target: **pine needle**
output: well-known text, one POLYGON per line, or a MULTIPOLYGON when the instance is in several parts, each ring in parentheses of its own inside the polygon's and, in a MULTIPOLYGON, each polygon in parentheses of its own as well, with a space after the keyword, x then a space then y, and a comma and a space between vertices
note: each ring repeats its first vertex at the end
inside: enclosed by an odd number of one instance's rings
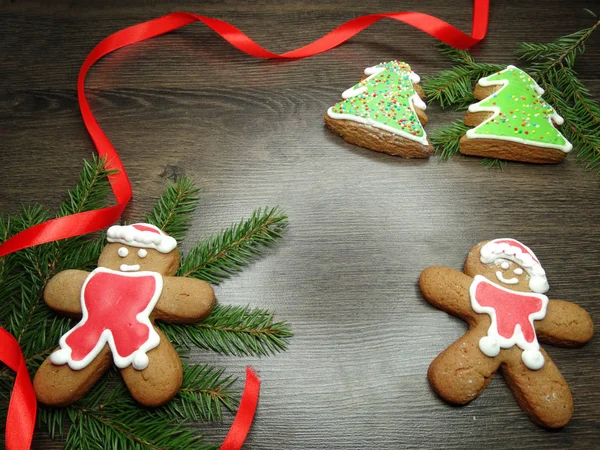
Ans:
POLYGON ((492 168, 496 168, 501 170, 505 167, 506 163, 506 161, 498 159, 492 158, 484 158, 481 164, 486 167, 491 169, 492 168))
POLYGON ((213 284, 218 284, 250 263, 257 257, 261 255, 265 249, 273 245, 287 227, 287 216, 278 208, 256 209, 248 220, 243 220, 218 234, 209 238, 192 248, 178 270, 177 275, 201 279, 213 284))
POLYGON ((167 188, 154 207, 151 213, 147 215, 145 221, 156 226, 179 242, 183 241, 186 233, 189 228, 192 215, 197 205, 199 199, 198 195, 199 189, 193 185, 193 181, 189 178, 177 178, 175 182, 169 184, 167 188))
POLYGON ((459 153, 460 149, 460 140, 469 129, 462 120, 458 120, 434 131, 430 136, 430 142, 434 148, 435 154, 439 156, 440 161, 444 161, 449 159, 459 153))
POLYGON ((244 356, 265 356, 284 351, 293 335, 287 323, 283 321, 273 322, 273 313, 267 310, 257 308, 253 309, 247 306, 225 306, 217 305, 209 316, 202 322, 192 325, 182 325, 162 322, 158 325, 172 343, 185 347, 191 343, 198 347, 227 355, 244 356))

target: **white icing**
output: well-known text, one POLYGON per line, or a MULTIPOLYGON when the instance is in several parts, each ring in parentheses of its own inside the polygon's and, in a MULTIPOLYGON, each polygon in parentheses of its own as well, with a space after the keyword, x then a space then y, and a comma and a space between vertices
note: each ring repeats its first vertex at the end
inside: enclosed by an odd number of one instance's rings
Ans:
POLYGON ((524 272, 522 268, 516 268, 515 270, 514 268, 514 273, 517 275, 522 275, 524 272))
POLYGON ((131 246, 141 248, 151 248, 163 253, 169 253, 177 247, 177 243, 175 239, 165 234, 158 228, 153 225, 142 223, 122 226, 117 225, 110 227, 107 231, 107 240, 112 243, 117 242, 131 246), (135 228, 136 225, 152 229, 153 231, 140 230, 135 228))
POLYGON ((120 271, 125 272, 131 272, 138 271, 140 270, 140 266, 139 264, 133 265, 121 264, 120 267, 120 271))
POLYGON ((124 257, 128 256, 129 252, 127 248, 125 247, 120 247, 118 250, 118 255, 123 258, 124 257))
POLYGON ((544 270, 532 251, 525 245, 513 239, 503 238, 490 241, 481 248, 480 253, 480 261, 487 264, 496 263, 498 259, 503 259, 515 262, 521 266, 530 275, 529 287, 533 292, 540 293, 544 293, 548 291, 549 287, 544 270), (518 246, 525 248, 528 253, 524 253, 518 246))
MULTIPOLYGON (((544 358, 540 351, 540 347, 537 337, 531 342, 527 342, 524 336, 520 325, 516 325, 513 334, 510 338, 505 338, 498 333, 496 310, 489 306, 483 306, 476 300, 476 292, 478 284, 482 282, 491 283, 489 280, 481 275, 476 275, 473 282, 470 287, 470 293, 471 305, 474 311, 481 314, 488 314, 492 322, 488 330, 487 335, 481 338, 479 342, 479 346, 481 351, 488 356, 492 357, 497 356, 500 348, 508 349, 516 345, 523 350, 522 360, 526 367, 532 370, 537 370, 544 366, 544 358), (498 346, 498 353, 495 353, 496 345, 498 346)), ((512 294, 539 298, 542 303, 542 308, 537 312, 530 314, 528 318, 533 327, 533 320, 541 320, 545 317, 549 300, 548 297, 542 294, 516 292, 492 283, 498 288, 512 294)))
POLYGON ((140 249, 137 254, 138 254, 138 257, 143 258, 145 258, 146 257, 148 253, 146 249, 140 249))
POLYGON ((509 278, 510 279, 504 278, 504 277, 501 271, 496 271, 496 276, 502 283, 511 285, 518 284, 519 280, 517 277, 509 278))
POLYGON ((489 357, 493 357, 497 356, 500 352, 500 346, 498 340, 490 336, 483 336, 479 341, 479 348, 485 355, 489 357))
POLYGON ((81 370, 88 366, 99 354, 107 343, 111 351, 115 365, 121 369, 133 364, 134 368, 140 370, 148 366, 148 359, 146 353, 159 345, 161 339, 149 319, 150 314, 158 301, 163 289, 163 278, 159 273, 147 271, 131 273, 123 273, 102 267, 98 267, 88 275, 81 289, 82 318, 78 324, 61 337, 59 343, 60 349, 50 355, 51 362, 58 365, 68 364, 72 370, 81 370), (85 324, 89 317, 88 311, 83 297, 87 284, 93 276, 100 272, 114 273, 124 276, 133 277, 152 276, 155 280, 155 292, 147 306, 144 310, 136 315, 136 320, 148 327, 149 333, 148 339, 137 351, 126 357, 121 356, 116 348, 111 330, 107 329, 102 332, 93 350, 81 360, 77 361, 71 359, 72 348, 65 341, 71 333, 85 324))
POLYGON ((505 270, 509 268, 510 267, 510 263, 507 261, 502 261, 500 258, 500 262, 501 268, 505 270))
MULTIPOLYGON (((505 140, 538 147, 559 149, 565 153, 571 152, 573 146, 557 129, 557 132, 564 138, 566 143, 563 145, 552 144, 527 140, 521 138, 508 136, 503 136, 488 134, 476 134, 475 131, 480 127, 496 118, 501 113, 501 108, 496 106, 481 106, 481 103, 488 98, 469 106, 468 110, 473 113, 480 112, 493 112, 494 114, 476 127, 467 131, 466 138, 494 139, 505 140)), ((496 86, 503 86, 494 94, 498 94, 510 83, 506 80, 490 81, 485 78, 481 78, 477 83, 483 87, 496 86)), ((564 119, 553 110, 553 114, 546 115, 548 121, 553 120, 556 124, 560 125, 564 123, 564 119)), ((545 92, 536 82, 532 80, 532 87, 540 96, 545 92)), ((500 73, 507 70, 518 69, 514 66, 510 65, 500 73)))

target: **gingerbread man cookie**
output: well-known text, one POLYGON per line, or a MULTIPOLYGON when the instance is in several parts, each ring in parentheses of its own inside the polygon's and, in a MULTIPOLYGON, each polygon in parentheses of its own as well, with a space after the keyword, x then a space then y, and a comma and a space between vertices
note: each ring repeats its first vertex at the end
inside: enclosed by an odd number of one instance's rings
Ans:
POLYGON ((549 288, 545 272, 536 256, 528 247, 513 239, 498 239, 477 244, 469 253, 463 272, 440 266, 429 267, 421 273, 420 288, 426 300, 435 306, 466 321, 469 326, 468 332, 440 354, 429 366, 428 377, 435 392, 444 400, 453 404, 465 404, 476 398, 490 383, 495 372, 500 369, 520 406, 536 424, 550 428, 558 428, 568 424, 573 412, 573 399, 567 383, 554 363, 540 346, 539 341, 565 347, 578 347, 589 341, 593 334, 593 322, 586 311, 573 303, 561 300, 550 300, 544 294, 549 288))
POLYGON ((49 307, 66 316, 82 319, 73 328, 60 338, 60 348, 51 354, 41 365, 34 379, 34 387, 38 400, 49 406, 65 406, 81 398, 113 363, 118 367, 131 394, 140 403, 147 406, 158 406, 170 400, 178 391, 182 383, 183 371, 178 354, 164 335, 154 324, 155 320, 183 323, 196 322, 208 316, 214 305, 215 299, 212 287, 204 281, 173 276, 181 261, 176 240, 149 223, 110 227, 107 232, 108 243, 98 259, 98 268, 90 273, 79 270, 67 270, 59 273, 50 280, 44 292, 44 298, 49 307))

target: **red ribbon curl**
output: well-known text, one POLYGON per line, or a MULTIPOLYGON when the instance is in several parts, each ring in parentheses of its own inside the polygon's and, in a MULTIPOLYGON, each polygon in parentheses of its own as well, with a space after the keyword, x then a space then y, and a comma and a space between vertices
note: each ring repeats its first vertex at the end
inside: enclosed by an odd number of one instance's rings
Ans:
MULTIPOLYGON (((255 58, 290 59, 309 57, 329 50, 341 44, 371 25, 385 18, 403 22, 427 33, 443 42, 460 49, 470 48, 484 38, 487 30, 489 7, 489 0, 474 0, 473 22, 471 35, 466 34, 442 20, 430 15, 416 12, 403 12, 365 15, 346 22, 312 43, 297 49, 280 54, 273 53, 260 46, 235 26, 221 20, 184 12, 176 12, 117 31, 100 42, 85 59, 78 76, 77 93, 83 121, 96 147, 98 154, 105 159, 107 170, 117 170, 110 178, 111 186, 117 202, 114 206, 50 220, 20 232, 0 245, 0 257, 28 247, 89 233, 108 227, 118 220, 132 196, 132 189, 125 169, 115 149, 94 118, 85 95, 85 78, 90 68, 101 58, 116 50, 172 31, 196 21, 202 22, 237 49, 255 58)), ((6 445, 8 450, 29 449, 35 420, 36 403, 25 363, 17 342, 4 330, 0 328, 0 360, 17 372, 7 419, 6 445)), ((240 449, 251 425, 258 398, 259 382, 255 375, 248 369, 247 383, 237 416, 222 448, 228 450, 240 449)))

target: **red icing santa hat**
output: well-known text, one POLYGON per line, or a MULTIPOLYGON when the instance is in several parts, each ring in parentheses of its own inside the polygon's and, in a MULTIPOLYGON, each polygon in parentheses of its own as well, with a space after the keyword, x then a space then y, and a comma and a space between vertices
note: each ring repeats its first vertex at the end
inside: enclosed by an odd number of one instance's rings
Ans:
POLYGON ((514 239, 503 238, 490 241, 483 246, 480 251, 480 258, 482 262, 487 264, 495 262, 498 258, 512 261, 520 265, 530 275, 529 287, 533 292, 544 293, 548 291, 549 287, 545 273, 539 261, 531 249, 514 239))
POLYGON ((175 239, 165 234, 157 227, 153 225, 144 223, 139 223, 135 224, 122 226, 118 225, 112 226, 107 230, 107 240, 112 243, 116 242, 135 247, 142 248, 154 249, 162 253, 169 253, 177 247, 177 243, 175 239))

